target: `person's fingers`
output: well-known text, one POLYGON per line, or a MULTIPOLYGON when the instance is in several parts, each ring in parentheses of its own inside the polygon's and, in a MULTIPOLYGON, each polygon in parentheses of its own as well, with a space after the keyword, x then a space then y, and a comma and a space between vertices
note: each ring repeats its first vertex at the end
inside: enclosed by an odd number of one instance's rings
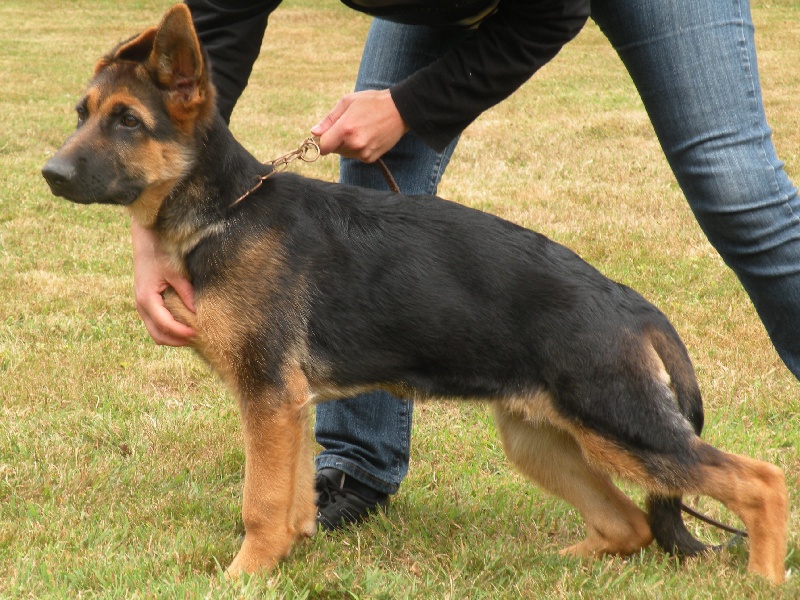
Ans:
POLYGON ((185 306, 192 312, 196 312, 193 301, 193 287, 189 281, 182 277, 178 277, 174 278, 170 278, 168 282, 173 289, 174 289, 185 306))
POLYGON ((351 102, 351 96, 345 96, 339 100, 333 108, 318 124, 311 128, 311 134, 320 138, 320 148, 321 154, 327 154, 336 150, 328 145, 323 146, 321 138, 324 136, 332 142, 333 138, 325 135, 337 122, 346 111, 351 102))
POLYGON ((172 267, 161 249, 160 242, 153 232, 132 223, 133 261, 134 272, 133 283, 136 309, 143 321, 148 332, 155 342, 162 345, 179 346, 188 345, 196 334, 192 328, 176 320, 166 307, 162 293, 171 286, 189 311, 194 312, 192 284, 172 267))
POLYGON ((136 307, 148 333, 155 342, 160 345, 177 346, 187 346, 195 335, 193 328, 176 321, 165 305, 160 293, 147 295, 137 294, 136 301, 136 307))

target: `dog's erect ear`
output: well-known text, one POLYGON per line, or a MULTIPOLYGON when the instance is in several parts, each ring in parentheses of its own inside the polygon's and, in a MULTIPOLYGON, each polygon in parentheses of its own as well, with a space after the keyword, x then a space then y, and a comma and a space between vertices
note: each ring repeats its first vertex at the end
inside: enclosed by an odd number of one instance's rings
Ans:
POLYGON ((95 67, 94 74, 96 75, 102 70, 113 62, 118 60, 142 63, 147 61, 153 49, 153 43, 158 29, 154 27, 149 29, 138 35, 122 43, 111 51, 108 55, 99 60, 95 67))
POLYGON ((117 48, 113 58, 119 60, 126 60, 134 62, 145 62, 148 58, 152 50, 154 40, 158 29, 154 27, 145 31, 117 48))
POLYGON ((183 104, 185 108, 203 102, 208 89, 208 73, 199 41, 193 26, 189 10, 185 4, 179 4, 172 7, 165 15, 155 34, 151 53, 149 57, 149 67, 156 75, 160 84, 174 95, 173 100, 183 104))
POLYGON ((182 3, 174 6, 166 12, 159 26, 149 29, 119 45, 97 63, 95 70, 95 77, 107 67, 117 62, 136 63, 144 68, 146 74, 166 95, 166 107, 174 122, 181 124, 181 129, 188 133, 200 122, 206 122, 215 111, 214 97, 215 92, 210 80, 209 71, 205 56, 194 28, 188 7, 182 3))
POLYGON ((145 64, 157 80, 160 86, 176 94, 176 100, 190 103, 202 96, 208 84, 208 77, 204 56, 194 29, 188 7, 184 4, 177 4, 167 11, 158 27, 153 27, 122 43, 96 64, 95 75, 111 63, 118 61, 126 61, 145 64))

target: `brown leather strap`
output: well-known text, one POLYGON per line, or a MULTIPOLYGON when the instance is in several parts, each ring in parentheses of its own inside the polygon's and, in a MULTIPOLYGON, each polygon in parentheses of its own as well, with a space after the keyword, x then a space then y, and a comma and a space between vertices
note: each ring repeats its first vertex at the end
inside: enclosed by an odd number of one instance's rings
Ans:
POLYGON ((383 160, 379 158, 376 162, 380 168, 384 178, 388 186, 391 191, 396 193, 400 193, 400 190, 390 171, 383 160))
POLYGON ((742 537, 748 537, 747 532, 722 523, 711 518, 693 509, 682 503, 681 505, 681 509, 688 514, 704 522, 727 532, 738 535, 742 537))

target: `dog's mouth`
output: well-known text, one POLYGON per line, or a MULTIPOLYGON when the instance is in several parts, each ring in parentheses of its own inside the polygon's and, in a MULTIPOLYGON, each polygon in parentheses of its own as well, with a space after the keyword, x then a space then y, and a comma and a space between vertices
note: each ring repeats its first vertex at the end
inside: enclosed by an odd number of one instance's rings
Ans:
POLYGON ((53 179, 43 173, 52 193, 55 197, 60 197, 72 202, 82 204, 90 204, 102 202, 102 200, 88 195, 76 193, 76 190, 66 181, 58 179, 53 179))
POLYGON ((58 180, 52 180, 45 176, 45 178, 53 195, 74 202, 84 204, 90 204, 94 202, 89 198, 80 197, 73 192, 75 191, 71 189, 68 183, 58 180))

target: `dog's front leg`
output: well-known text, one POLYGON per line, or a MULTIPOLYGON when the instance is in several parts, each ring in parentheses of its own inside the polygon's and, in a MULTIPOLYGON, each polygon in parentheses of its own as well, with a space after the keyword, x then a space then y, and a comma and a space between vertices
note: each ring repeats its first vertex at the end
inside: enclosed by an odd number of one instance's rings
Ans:
POLYGON ((307 382, 299 370, 287 377, 283 385, 275 387, 259 397, 240 400, 245 446, 245 475, 242 512, 246 535, 241 548, 226 572, 230 577, 272 569, 281 558, 285 557, 298 537, 313 533, 316 513, 312 480, 312 463, 307 439, 308 399, 307 382))

